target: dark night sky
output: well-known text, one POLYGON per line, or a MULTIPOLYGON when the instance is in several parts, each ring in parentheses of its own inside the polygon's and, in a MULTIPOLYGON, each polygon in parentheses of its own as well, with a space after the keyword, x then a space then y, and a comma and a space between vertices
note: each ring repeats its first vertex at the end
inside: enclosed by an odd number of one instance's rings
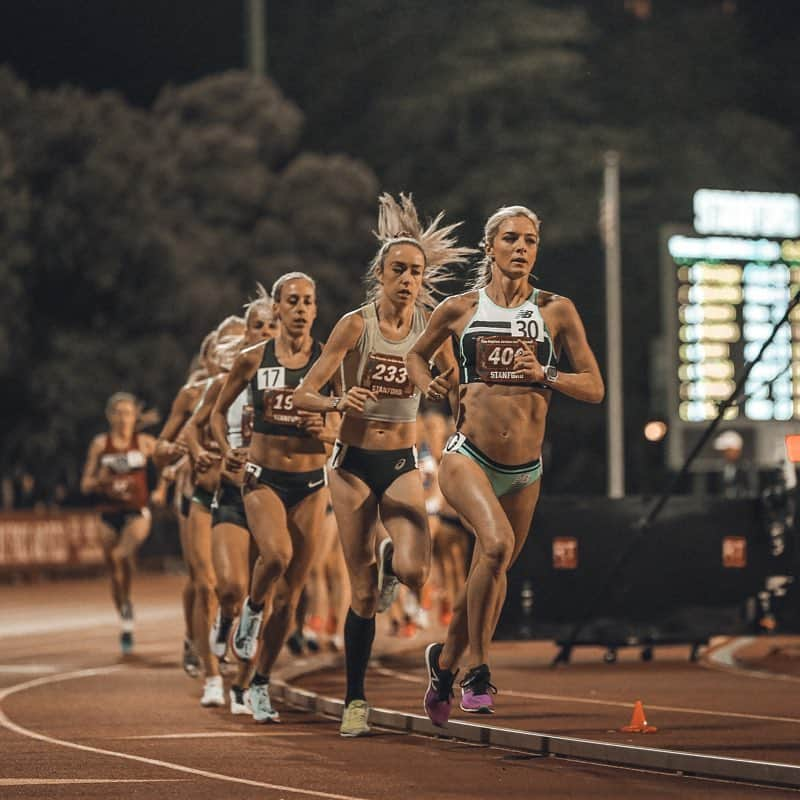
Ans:
POLYGON ((239 0, 204 2, 200 0, 172 0, 162 3, 121 0, 27 0, 0 4, 0 63, 10 64, 22 79, 36 88, 53 87, 66 81, 92 90, 117 89, 136 105, 149 105, 165 82, 184 83, 213 72, 243 66, 243 17, 239 0))
MULTIPOLYGON (((149 106, 165 83, 184 83, 217 71, 244 66, 243 0, 138 0, 8 0, 0 5, 0 64, 10 64, 22 79, 35 88, 53 87, 67 81, 90 90, 117 89, 136 105, 149 106)), ((800 66, 800 47, 796 47, 800 0, 738 0, 738 12, 759 58, 762 83, 758 96, 751 101, 755 112, 784 123, 796 123, 800 116, 794 102, 799 93, 785 88, 794 85, 800 66)), ((267 5, 271 37, 285 36, 290 15, 285 4, 292 0, 271 0, 267 5)), ((622 6, 622 0, 584 0, 598 21, 622 6)), ((275 71, 282 89, 292 97, 291 74, 302 65, 279 64, 275 71)), ((714 0, 653 0, 654 20, 677 1, 682 5, 709 3, 714 0)), ((430 0, 451 3, 463 0, 430 0)))

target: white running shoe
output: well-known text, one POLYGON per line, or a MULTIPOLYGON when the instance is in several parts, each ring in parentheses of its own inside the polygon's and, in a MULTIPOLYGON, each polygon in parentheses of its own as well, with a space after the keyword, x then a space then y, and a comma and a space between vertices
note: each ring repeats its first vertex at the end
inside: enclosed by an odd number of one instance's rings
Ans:
POLYGON ((268 684, 262 684, 260 685, 252 684, 249 690, 253 716, 255 721, 259 723, 276 722, 280 721, 279 712, 272 707, 269 692, 269 688, 268 684))
POLYGON ((232 637, 232 648, 236 656, 242 661, 250 661, 254 658, 257 651, 259 635, 263 618, 263 610, 255 613, 250 607, 248 597, 243 604, 240 617, 232 637))
POLYGON ((230 707, 230 713, 234 715, 253 715, 253 711, 250 698, 250 690, 242 688, 234 685, 229 691, 230 707))
POLYGON ((378 577, 377 586, 378 590, 377 613, 385 612, 393 603, 398 593, 400 581, 390 570, 392 556, 394 551, 391 539, 387 538, 380 543, 378 555, 378 577))
POLYGON ((223 685, 223 681, 221 676, 212 676, 205 679, 203 694, 199 704, 204 707, 221 707, 225 705, 225 701, 223 685))
POLYGON ((418 628, 425 630, 430 627, 430 616, 428 611, 420 606, 413 618, 413 621, 418 628))

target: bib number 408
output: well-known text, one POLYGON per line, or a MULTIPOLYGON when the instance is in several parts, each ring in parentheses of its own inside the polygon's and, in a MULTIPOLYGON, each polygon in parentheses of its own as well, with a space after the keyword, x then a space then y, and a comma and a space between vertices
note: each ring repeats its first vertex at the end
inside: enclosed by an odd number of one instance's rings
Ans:
POLYGON ((497 346, 492 347, 486 358, 487 362, 495 366, 510 367, 513 363, 517 352, 521 352, 522 348, 518 348, 513 346, 497 346))

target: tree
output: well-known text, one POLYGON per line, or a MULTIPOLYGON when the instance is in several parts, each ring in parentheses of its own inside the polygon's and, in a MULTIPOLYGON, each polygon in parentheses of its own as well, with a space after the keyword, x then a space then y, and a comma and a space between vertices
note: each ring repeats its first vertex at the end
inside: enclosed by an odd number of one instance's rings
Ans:
POLYGON ((164 410, 179 386, 202 337, 224 317, 239 312, 259 279, 268 286, 285 270, 302 268, 319 277, 323 324, 329 326, 340 312, 347 285, 356 289, 370 249, 377 184, 368 168, 351 158, 297 152, 302 115, 270 81, 228 72, 184 87, 165 89, 151 113, 133 109, 115 94, 91 95, 73 88, 31 93, 9 71, 0 72, 0 95, 4 113, 0 125, 0 302, 9 313, 0 321, 0 380, 3 392, 0 469, 23 463, 42 481, 61 479, 65 470, 74 482, 89 438, 101 428, 105 399, 115 390, 129 390, 164 410))

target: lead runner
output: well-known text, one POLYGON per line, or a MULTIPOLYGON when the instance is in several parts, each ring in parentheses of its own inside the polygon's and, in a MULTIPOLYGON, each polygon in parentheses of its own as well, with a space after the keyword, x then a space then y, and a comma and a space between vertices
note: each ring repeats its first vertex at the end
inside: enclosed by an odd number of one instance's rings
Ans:
POLYGON ((506 594, 506 574, 525 543, 541 488, 541 452, 547 414, 553 390, 582 401, 599 404, 604 396, 603 380, 576 307, 567 298, 531 287, 530 281, 538 252, 540 223, 536 214, 524 206, 499 208, 486 222, 483 244, 485 254, 472 290, 446 299, 435 309, 426 328, 406 358, 412 380, 429 399, 437 400, 454 387, 446 375, 432 379, 428 361, 444 342, 455 336, 459 365, 459 406, 457 430, 446 443, 439 470, 439 485, 446 500, 475 533, 476 543, 469 575, 444 643, 431 643, 424 654, 430 682, 424 700, 425 711, 434 724, 443 725, 450 716, 453 683, 459 661, 469 646, 466 675, 461 682, 461 710, 489 714, 493 709, 488 650, 506 594), (574 371, 560 374, 556 365, 563 351, 574 371))

